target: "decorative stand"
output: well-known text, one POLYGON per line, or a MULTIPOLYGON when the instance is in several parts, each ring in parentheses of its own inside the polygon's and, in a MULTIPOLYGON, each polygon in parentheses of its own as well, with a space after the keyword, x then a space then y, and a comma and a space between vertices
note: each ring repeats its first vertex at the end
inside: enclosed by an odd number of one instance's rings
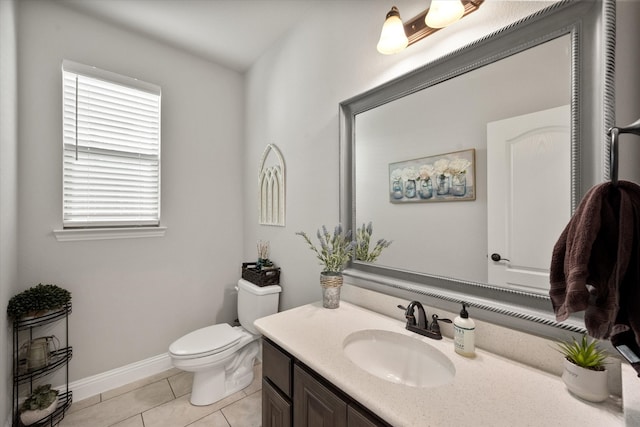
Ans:
POLYGON ((68 345, 68 318, 72 308, 71 303, 67 303, 64 307, 44 315, 32 318, 16 320, 13 325, 13 427, 23 427, 19 414, 20 392, 24 389, 28 389, 28 394, 34 390, 34 381, 44 377, 64 367, 66 371, 66 389, 58 394, 58 403, 56 409, 49 415, 30 425, 35 427, 56 426, 61 422, 72 403, 72 393, 69 389, 69 374, 68 363, 72 356, 72 347, 68 345), (58 321, 65 318, 65 346, 49 353, 48 363, 41 367, 29 369, 27 365, 27 359, 20 359, 20 336, 22 331, 28 331, 28 340, 34 340, 34 331, 39 327, 58 321))

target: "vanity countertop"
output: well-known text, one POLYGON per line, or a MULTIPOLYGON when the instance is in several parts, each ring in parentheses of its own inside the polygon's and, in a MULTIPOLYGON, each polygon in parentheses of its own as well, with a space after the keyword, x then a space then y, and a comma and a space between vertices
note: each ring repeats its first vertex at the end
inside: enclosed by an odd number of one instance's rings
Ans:
POLYGON ((367 408, 395 427, 432 426, 519 426, 623 426, 625 423, 620 400, 612 398, 600 404, 588 403, 570 395, 559 377, 478 349, 475 358, 466 358, 455 353, 452 340, 445 337, 440 342, 406 331, 402 322, 343 301, 338 309, 325 309, 320 302, 302 306, 257 320, 254 324, 260 332, 367 408), (449 357, 455 366, 456 374, 452 383, 435 388, 416 388, 385 381, 360 369, 343 354, 343 341, 350 333, 365 329, 382 329, 412 336, 433 346, 449 357))

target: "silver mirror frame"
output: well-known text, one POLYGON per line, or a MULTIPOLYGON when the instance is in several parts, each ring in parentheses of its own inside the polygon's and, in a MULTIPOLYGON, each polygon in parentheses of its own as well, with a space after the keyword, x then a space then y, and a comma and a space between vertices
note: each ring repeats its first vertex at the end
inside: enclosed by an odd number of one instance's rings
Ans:
MULTIPOLYGON (((609 176, 609 151, 607 131, 614 124, 615 4, 614 0, 564 0, 467 45, 417 69, 339 104, 340 130, 340 221, 355 230, 355 129, 356 115, 507 57, 568 33, 571 40, 571 109, 572 179, 571 204, 573 212, 587 190, 609 176)), ((354 261, 344 272, 348 282, 360 287, 407 299, 419 299, 428 305, 456 313, 462 300, 473 307, 476 318, 552 339, 564 338, 565 332, 585 333, 584 324, 580 316, 575 316, 562 323, 556 323, 549 296, 501 288, 486 284, 402 270, 354 261)))

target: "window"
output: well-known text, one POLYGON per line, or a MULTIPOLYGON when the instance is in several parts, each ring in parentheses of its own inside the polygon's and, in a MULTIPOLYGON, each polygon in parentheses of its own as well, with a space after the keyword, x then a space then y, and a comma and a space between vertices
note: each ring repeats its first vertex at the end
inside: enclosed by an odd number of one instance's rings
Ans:
POLYGON ((62 65, 63 89, 63 224, 65 229, 72 228, 159 226, 160 222, 160 108, 161 92, 159 87, 130 78, 65 60, 62 65))

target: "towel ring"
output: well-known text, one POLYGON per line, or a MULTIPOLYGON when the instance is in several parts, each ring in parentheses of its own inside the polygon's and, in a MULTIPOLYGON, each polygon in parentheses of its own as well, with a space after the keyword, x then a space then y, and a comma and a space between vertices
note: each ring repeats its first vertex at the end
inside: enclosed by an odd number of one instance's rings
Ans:
POLYGON ((640 119, 625 127, 612 127, 607 131, 611 138, 610 153, 610 176, 611 182, 616 186, 618 182, 618 139, 620 134, 629 133, 640 136, 640 119))

